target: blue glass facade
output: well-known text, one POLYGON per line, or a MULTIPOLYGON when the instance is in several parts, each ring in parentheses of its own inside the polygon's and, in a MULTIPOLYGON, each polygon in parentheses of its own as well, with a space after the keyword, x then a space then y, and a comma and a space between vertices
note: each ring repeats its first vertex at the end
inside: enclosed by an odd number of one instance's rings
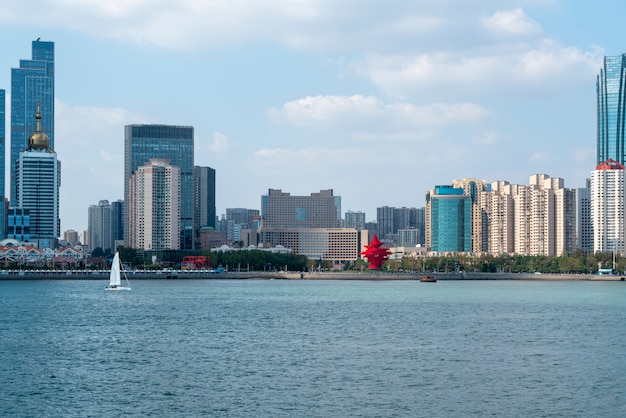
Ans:
POLYGON ((625 164, 625 146, 626 108, 626 53, 618 56, 604 57, 604 66, 597 78, 597 165, 610 158, 625 164))
POLYGON ((5 124, 6 116, 6 101, 5 90, 0 89, 0 204, 0 239, 6 238, 6 217, 4 201, 5 197, 5 155, 6 133, 6 128, 5 124))
POLYGON ((49 136, 50 148, 54 149, 54 99, 55 95, 54 86, 54 43, 36 40, 32 42, 32 60, 20 60, 20 67, 11 69, 11 125, 10 184, 10 199, 13 205, 16 200, 15 166, 21 152, 26 148, 28 138, 36 129, 34 116, 37 111, 38 104, 40 104, 42 113, 41 130, 49 136))
POLYGON ((430 196, 431 202, 431 247, 432 251, 448 252, 467 252, 472 251, 472 213, 471 198, 464 194, 463 188, 456 188, 449 186, 436 186, 434 195, 430 196))
MULTIPOLYGON (((150 159, 159 158, 169 159, 171 165, 179 167, 181 178, 180 203, 181 249, 193 249, 193 178, 194 156, 194 128, 190 126, 146 125, 126 125, 125 130, 125 155, 124 178, 124 191, 125 201, 128 202, 129 179, 138 167, 148 163, 150 159)), ((124 223, 125 237, 128 243, 128 218, 126 214, 124 223)))
MULTIPOLYGON (((30 240, 56 240, 60 234, 59 203, 59 191, 61 171, 61 163, 57 160, 57 153, 37 150, 28 150, 21 153, 17 163, 17 170, 16 181, 18 186, 16 195, 17 197, 16 206, 28 212, 30 216, 30 240)), ((47 244, 40 244, 41 249, 47 244)))

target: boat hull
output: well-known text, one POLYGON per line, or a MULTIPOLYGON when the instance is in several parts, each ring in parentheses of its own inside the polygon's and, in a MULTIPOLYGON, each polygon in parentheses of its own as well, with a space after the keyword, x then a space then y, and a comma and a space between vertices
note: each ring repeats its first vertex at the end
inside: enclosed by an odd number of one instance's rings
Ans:
POLYGON ((104 290, 109 291, 121 291, 125 290, 129 291, 132 289, 129 287, 121 287, 123 286, 115 287, 108 287, 108 286, 104 288, 106 289, 104 290))

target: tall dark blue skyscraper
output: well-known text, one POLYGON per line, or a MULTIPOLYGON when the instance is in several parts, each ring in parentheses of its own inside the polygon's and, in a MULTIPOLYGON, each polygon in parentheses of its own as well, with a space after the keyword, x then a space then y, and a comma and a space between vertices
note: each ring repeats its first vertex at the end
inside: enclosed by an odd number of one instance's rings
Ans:
POLYGON ((626 163, 625 139, 626 117, 626 53, 618 56, 605 57, 603 67, 597 78, 597 163, 599 164, 609 159, 613 159, 622 164, 626 163))
MULTIPOLYGON (((124 194, 127 205, 129 201, 129 180, 133 173, 141 166, 156 158, 168 159, 171 165, 180 167, 180 220, 181 236, 180 249, 192 249, 194 236, 193 225, 193 178, 194 156, 194 128, 190 126, 146 125, 126 125, 125 130, 124 194)), ((127 206, 125 216, 124 229, 125 239, 127 244, 130 232, 128 229, 128 215, 130 211, 127 206)))
POLYGON ((11 180, 10 187, 10 193, 11 205, 16 201, 15 166, 21 152, 27 147, 29 136, 36 130, 35 115, 40 103, 41 115, 41 130, 48 135, 50 148, 54 149, 54 99, 55 95, 54 82, 54 43, 38 40, 32 41, 32 60, 20 60, 19 68, 13 68, 11 72, 11 150, 9 171, 11 180))
POLYGON ((6 133, 5 121, 6 115, 6 105, 5 90, 0 89, 0 240, 6 237, 5 222, 6 217, 4 199, 5 201, 5 155, 6 133))

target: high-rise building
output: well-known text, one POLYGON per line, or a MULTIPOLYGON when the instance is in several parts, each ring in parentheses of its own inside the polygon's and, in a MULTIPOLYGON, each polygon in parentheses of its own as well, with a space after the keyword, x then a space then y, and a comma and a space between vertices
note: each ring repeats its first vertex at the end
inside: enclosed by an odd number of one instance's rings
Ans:
POLYGON ((195 237, 199 237, 199 232, 201 227, 211 227, 215 229, 216 211, 216 177, 216 173, 214 169, 210 167, 193 166, 193 229, 195 237))
POLYGON ((488 251, 488 232, 486 226, 488 222, 480 208, 480 196, 483 191, 489 191, 490 187, 485 180, 480 180, 473 178, 465 178, 461 180, 453 180, 452 187, 462 188, 467 196, 469 196, 472 206, 472 238, 473 252, 479 253, 488 251))
POLYGON ((128 215, 128 246, 135 249, 154 250, 180 249, 180 207, 181 171, 179 167, 171 164, 165 159, 150 159, 146 164, 137 168, 129 181, 128 198, 126 207, 128 215))
MULTIPOLYGON (((148 163, 150 159, 168 159, 170 165, 180 167, 180 218, 177 224, 180 226, 178 247, 185 249, 192 249, 194 236, 193 229, 193 201, 194 128, 190 126, 146 125, 126 125, 125 130, 125 143, 124 190, 125 202, 129 202, 129 180, 139 167, 148 163)), ((129 237, 138 232, 129 230, 128 214, 125 218, 125 238, 128 244, 129 237)))
POLYGON ((434 190, 429 191, 426 196, 426 244, 432 251, 443 252, 472 252, 472 205, 470 197, 466 195, 463 189, 450 186, 436 186, 434 190))
POLYGON ((248 208, 226 208, 226 221, 241 225, 245 229, 250 227, 250 214, 248 208))
POLYGON ((344 216, 344 228, 353 228, 359 230, 365 230, 366 217, 364 212, 359 212, 347 211, 344 216))
POLYGON ((124 242, 124 221, 125 205, 123 200, 119 200, 111 202, 111 228, 113 236, 113 241, 114 247, 116 241, 124 242))
POLYGON ((261 202, 262 228, 339 228, 341 223, 341 196, 333 196, 333 189, 322 190, 318 193, 313 193, 309 196, 294 196, 276 189, 269 189, 269 194, 262 196, 261 202))
POLYGON ((484 191, 480 193, 480 210, 489 221, 481 227, 487 230, 488 242, 488 252, 493 255, 514 254, 514 222, 515 218, 514 213, 513 198, 519 188, 517 185, 512 185, 505 181, 498 181, 491 183, 491 191, 484 191))
POLYGON ((626 122, 626 54, 604 57, 604 64, 597 78, 596 90, 597 94, 597 165, 609 159, 612 159, 622 164, 626 163, 625 158, 626 153, 625 146, 626 122))
POLYGON ((64 239, 70 246, 74 246, 80 243, 78 232, 72 229, 71 229, 64 231, 63 235, 64 239))
POLYGON ((578 210, 577 218, 578 222, 578 231, 577 229, 578 243, 577 248, 584 253, 593 253, 593 229, 590 212, 591 208, 590 178, 587 178, 585 187, 579 188, 577 194, 578 202, 577 206, 578 210))
POLYGON ((394 208, 387 206, 377 207, 377 235, 379 239, 384 240, 393 240, 392 236, 396 233, 397 230, 394 230, 394 208))
POLYGON ((30 239, 38 242, 40 248, 54 248, 60 234, 59 203, 59 192, 61 177, 61 163, 57 158, 56 152, 51 148, 48 136, 41 131, 41 113, 38 108, 36 115, 36 125, 35 132, 29 137, 27 147, 19 154, 19 158, 16 163, 16 199, 13 207, 24 209, 30 215, 30 239))
POLYGON ((92 252, 99 247, 104 253, 112 253, 114 250, 114 243, 112 225, 112 212, 111 205, 108 200, 100 200, 97 205, 91 205, 88 209, 88 228, 89 240, 88 251, 92 252))
POLYGON ((624 239, 624 234, 626 230, 624 209, 625 199, 624 185, 625 173, 624 165, 614 160, 610 159, 598 165, 591 173, 590 183, 591 207, 590 213, 593 227, 593 246, 594 252, 612 252, 623 255, 625 250, 624 239))
POLYGON ((0 239, 6 238, 6 225, 7 217, 5 201, 5 163, 6 129, 5 123, 6 117, 6 101, 5 90, 0 89, 0 239))
POLYGON ((419 209, 402 207, 400 208, 384 206, 377 208, 377 235, 380 240, 387 242, 394 242, 399 244, 398 231, 402 229, 420 228, 422 244, 424 237, 424 208, 419 209))
POLYGON ((514 252, 519 255, 526 255, 561 256, 571 252, 575 249, 576 237, 576 190, 564 188, 564 179, 558 178, 551 178, 545 174, 536 174, 530 176, 529 186, 518 186, 513 197, 514 211, 514 252))
POLYGON ((54 124, 55 116, 54 99, 55 95, 54 70, 54 43, 38 40, 32 41, 32 58, 28 60, 20 60, 19 67, 11 69, 11 148, 9 172, 11 177, 10 186, 10 195, 11 205, 15 206, 17 189, 15 176, 16 172, 15 168, 21 152, 28 144, 29 135, 36 130, 35 122, 32 118, 40 105, 42 116, 40 123, 42 131, 48 135, 50 149, 54 149, 54 124))

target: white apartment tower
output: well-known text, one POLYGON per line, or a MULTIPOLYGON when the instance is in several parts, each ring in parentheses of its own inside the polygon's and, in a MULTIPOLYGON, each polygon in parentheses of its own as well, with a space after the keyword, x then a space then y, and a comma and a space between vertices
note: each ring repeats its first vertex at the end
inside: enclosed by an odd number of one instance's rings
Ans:
POLYGON ((486 233, 488 244, 488 252, 494 255, 506 254, 559 256, 574 251, 576 243, 576 190, 565 189, 563 179, 550 177, 544 174, 531 175, 529 185, 512 185, 504 181, 492 182, 490 191, 481 193, 479 206, 483 221, 482 228, 486 233))
POLYGON ((491 184, 491 192, 481 192, 480 208, 482 212, 488 220, 486 228, 488 239, 488 252, 493 255, 514 254, 514 222, 513 195, 517 194, 518 186, 512 185, 505 181, 498 181, 491 184))
POLYGON ((171 165, 167 159, 150 159, 148 163, 139 167, 129 179, 128 208, 129 244, 131 248, 150 250, 180 249, 180 218, 181 176, 179 167, 171 165))
POLYGON ((591 172, 590 191, 590 197, 591 205, 590 212, 593 230, 593 247, 594 253, 601 252, 613 252, 624 255, 624 242, 625 222, 624 205, 625 201, 624 190, 624 165, 610 158, 597 166, 595 170, 591 172))
POLYGON ((558 256, 571 252, 575 249, 576 224, 576 195, 575 190, 565 189, 563 178, 552 178, 544 174, 536 174, 530 176, 529 186, 520 186, 518 193, 514 198, 515 226, 515 253, 521 255, 535 255, 558 256))

